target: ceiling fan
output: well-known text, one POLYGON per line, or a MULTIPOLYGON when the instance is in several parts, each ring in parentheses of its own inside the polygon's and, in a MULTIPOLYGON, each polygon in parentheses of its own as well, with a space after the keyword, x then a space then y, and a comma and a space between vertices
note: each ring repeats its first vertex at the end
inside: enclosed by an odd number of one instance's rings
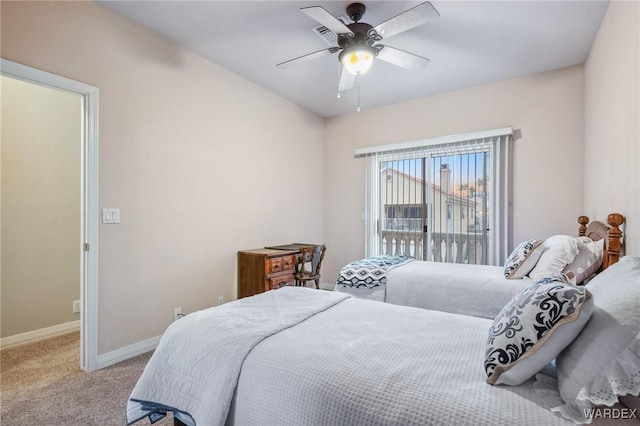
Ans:
POLYGON ((330 54, 340 52, 338 58, 341 64, 338 92, 348 90, 353 87, 356 76, 363 74, 370 68, 375 58, 412 70, 419 70, 428 64, 429 59, 383 44, 375 44, 381 41, 424 24, 439 17, 439 14, 430 2, 424 2, 374 27, 368 23, 360 22, 366 11, 365 5, 361 3, 352 3, 345 9, 352 23, 346 25, 320 6, 306 7, 299 10, 336 34, 337 45, 277 64, 277 67, 285 68, 330 54))

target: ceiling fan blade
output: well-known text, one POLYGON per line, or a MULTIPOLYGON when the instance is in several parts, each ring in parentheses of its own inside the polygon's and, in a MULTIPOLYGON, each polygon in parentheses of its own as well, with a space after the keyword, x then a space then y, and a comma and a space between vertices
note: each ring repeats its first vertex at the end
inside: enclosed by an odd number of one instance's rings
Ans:
POLYGON ((347 71, 341 65, 340 70, 340 76, 338 88, 338 92, 346 91, 352 89, 355 81, 356 75, 351 73, 347 71))
POLYGON ((275 66, 280 68, 285 69, 298 64, 321 57, 326 55, 334 53, 341 49, 335 47, 325 49, 308 54, 298 57, 278 64, 275 66))
POLYGON ((430 60, 389 46, 384 46, 378 53, 377 58, 395 65, 411 70, 419 70, 423 68, 428 64, 430 60))
POLYGON ((438 12, 430 2, 425 2, 398 15, 380 24, 373 28, 378 34, 384 38, 388 38, 419 26, 436 19, 440 16, 438 12))
POLYGON ((299 9, 305 14, 316 21, 324 26, 336 34, 344 34, 349 36, 353 36, 354 34, 349 28, 337 19, 323 8, 319 6, 312 7, 308 7, 299 9))

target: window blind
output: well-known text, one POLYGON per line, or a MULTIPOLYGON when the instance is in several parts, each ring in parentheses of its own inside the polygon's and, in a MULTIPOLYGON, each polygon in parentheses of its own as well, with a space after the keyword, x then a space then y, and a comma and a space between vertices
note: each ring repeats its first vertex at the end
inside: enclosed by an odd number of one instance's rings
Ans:
POLYGON ((461 263, 502 264, 506 258, 510 212, 510 156, 509 148, 512 132, 511 127, 493 130, 375 147, 356 149, 355 158, 365 158, 365 251, 367 256, 383 254, 405 254, 424 260, 461 263))

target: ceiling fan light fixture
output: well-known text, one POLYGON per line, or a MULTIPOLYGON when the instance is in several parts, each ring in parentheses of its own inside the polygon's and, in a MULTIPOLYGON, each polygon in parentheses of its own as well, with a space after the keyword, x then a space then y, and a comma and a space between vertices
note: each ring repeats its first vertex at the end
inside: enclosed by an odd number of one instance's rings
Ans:
POLYGON ((357 76, 365 73, 370 69, 376 54, 376 50, 370 46, 364 45, 360 45, 356 46, 352 46, 344 49, 340 54, 339 59, 346 71, 357 76))

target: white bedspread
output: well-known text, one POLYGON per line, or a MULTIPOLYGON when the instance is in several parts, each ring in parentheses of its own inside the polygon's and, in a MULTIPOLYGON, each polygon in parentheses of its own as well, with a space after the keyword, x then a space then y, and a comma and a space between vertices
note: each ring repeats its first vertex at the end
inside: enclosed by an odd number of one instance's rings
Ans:
MULTIPOLYGON (((240 371, 246 356, 260 341, 282 330, 300 323, 318 313, 350 297, 341 293, 287 287, 275 291, 271 291, 192 314, 172 323, 163 336, 157 348, 132 392, 127 407, 127 423, 131 424, 147 416, 153 422, 163 417, 167 411, 177 412, 181 420, 187 424, 200 426, 223 425, 227 417, 240 371)), ((277 356, 272 362, 278 363, 277 356)))
POLYGON ((416 261, 398 267, 388 271, 385 302, 395 304, 462 314, 484 318, 493 319, 514 296, 531 283, 530 279, 509 280, 504 277, 504 268, 499 266, 474 265, 416 261))
POLYGON ((245 360, 228 421, 229 425, 296 425, 395 425, 408 426, 443 425, 470 426, 564 425, 571 424, 537 403, 531 381, 519 386, 492 386, 487 384, 483 367, 484 351, 490 320, 350 298, 295 326, 282 331, 264 340, 254 348, 245 360))

